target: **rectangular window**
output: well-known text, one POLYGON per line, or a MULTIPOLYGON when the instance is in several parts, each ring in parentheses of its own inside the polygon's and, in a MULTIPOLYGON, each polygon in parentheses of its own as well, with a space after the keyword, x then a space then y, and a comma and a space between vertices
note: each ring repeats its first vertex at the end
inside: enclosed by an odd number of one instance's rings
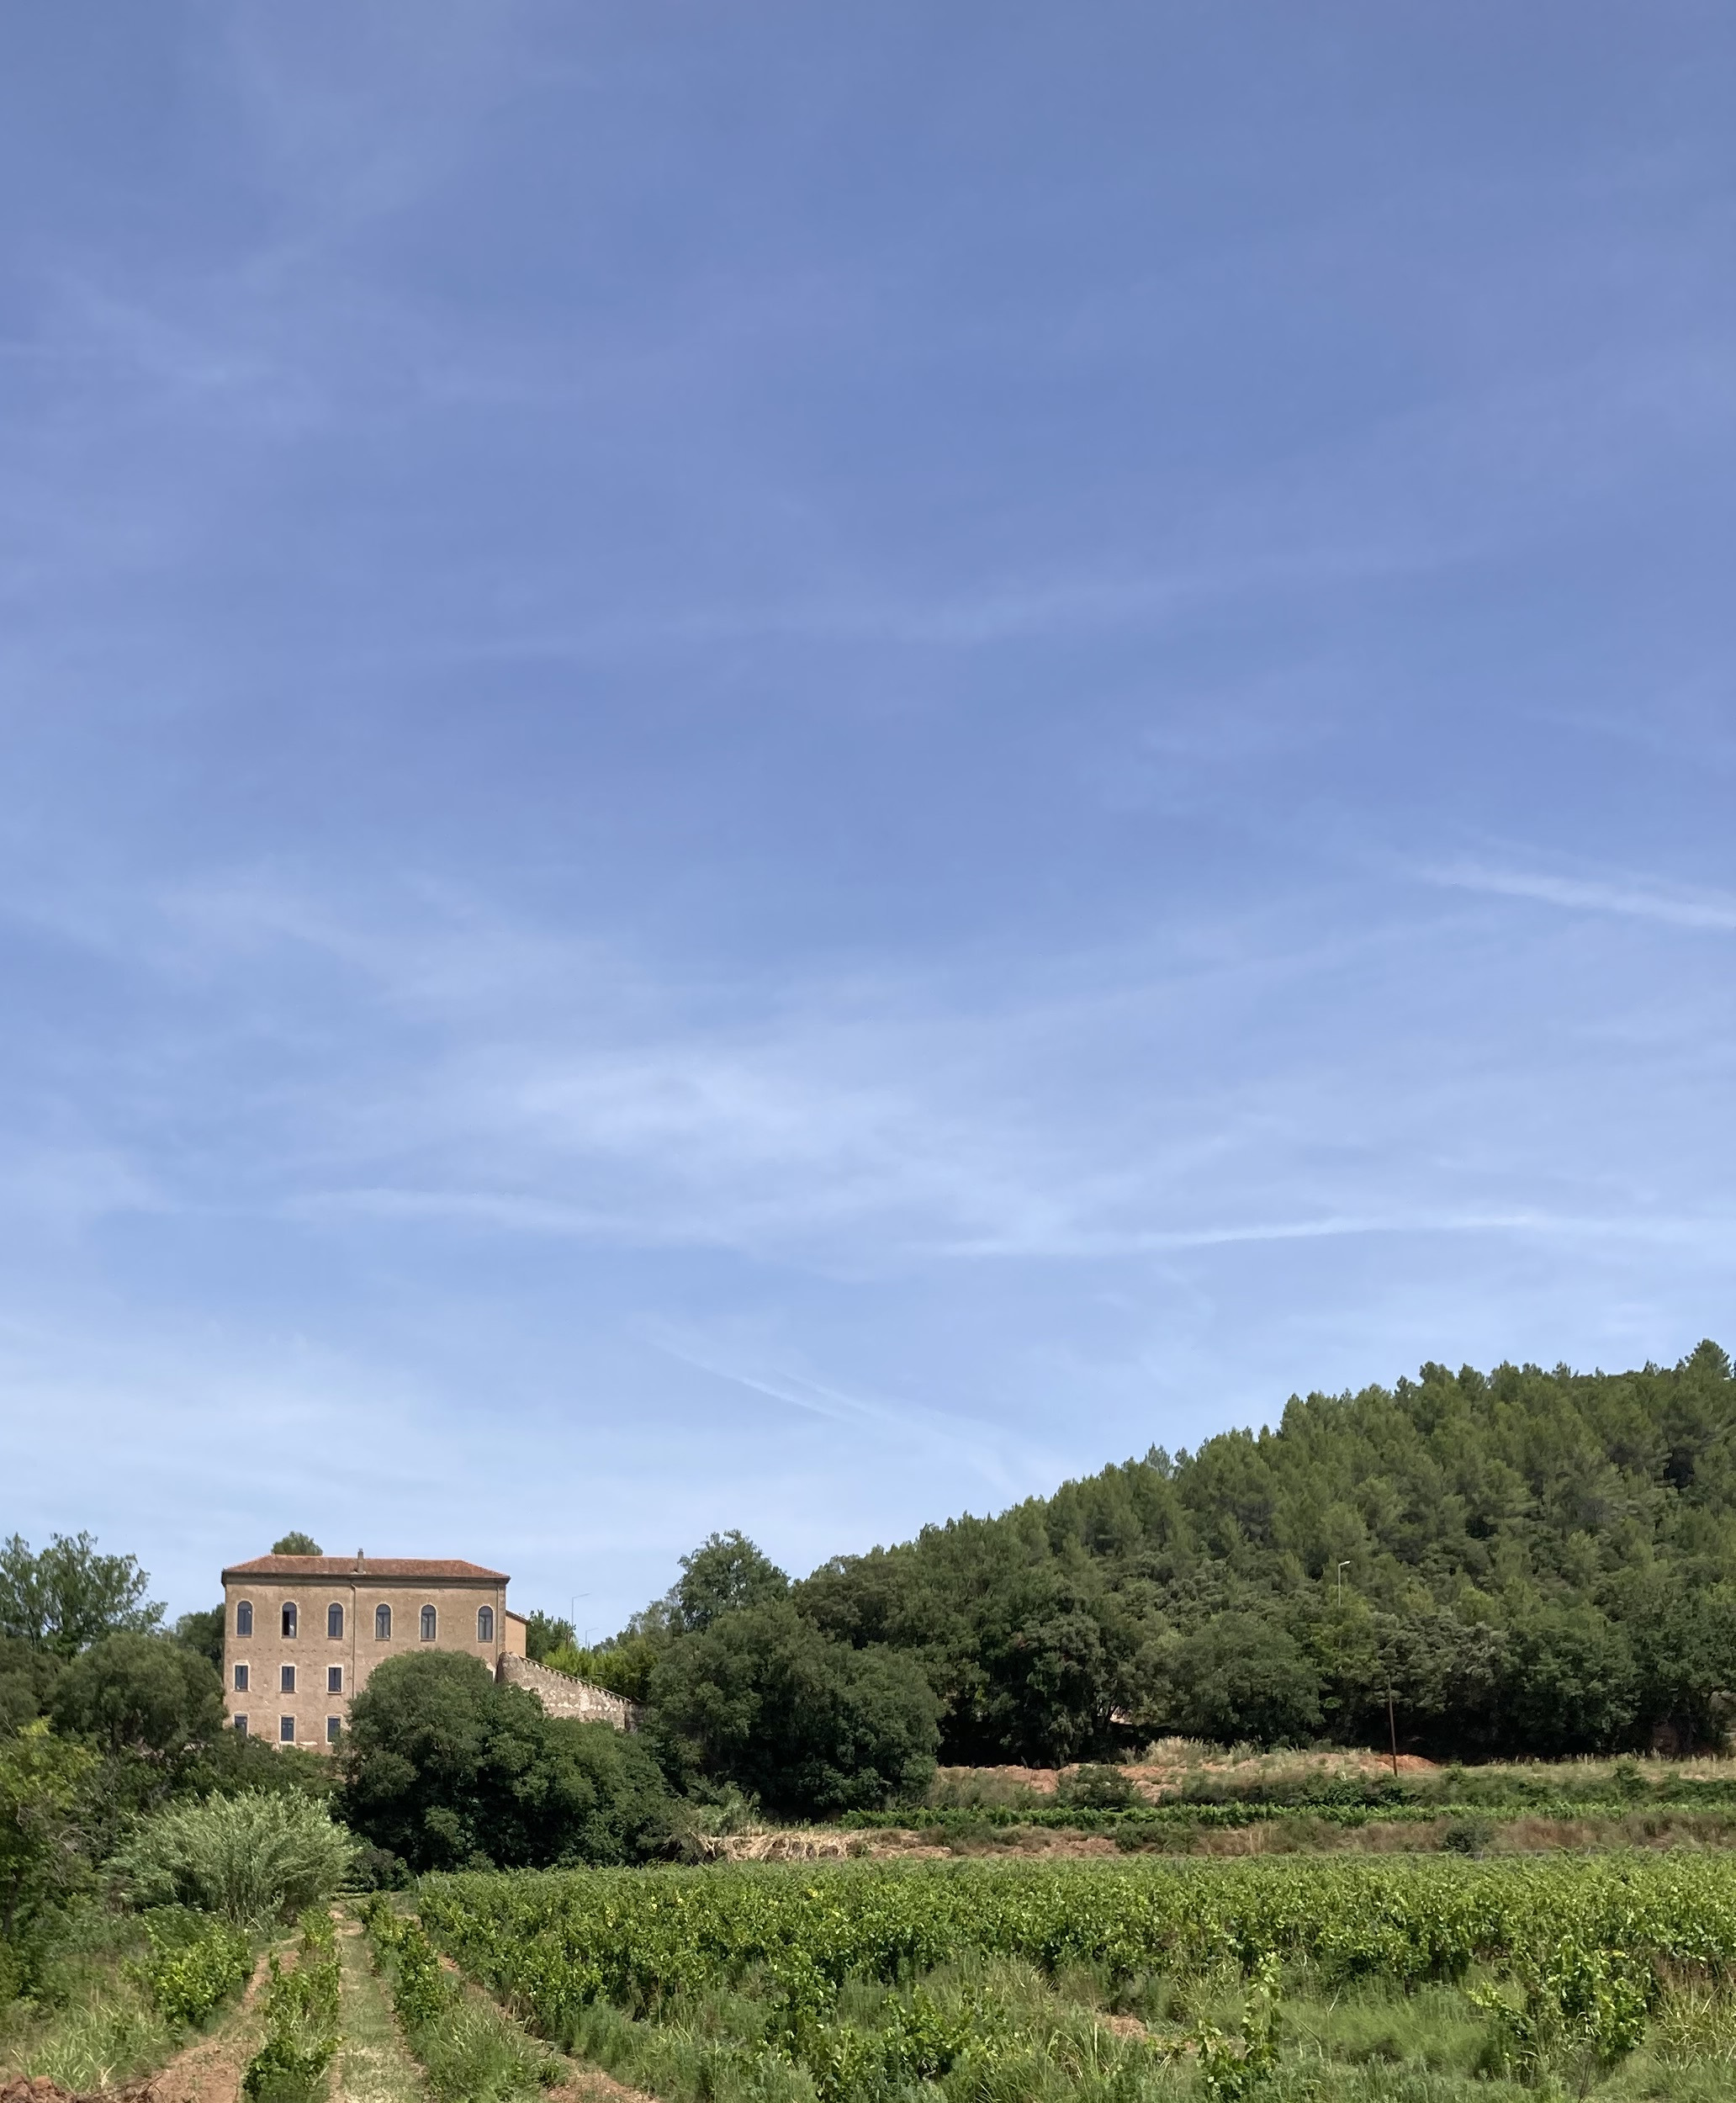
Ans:
POLYGON ((327 1682, 327 1692, 335 1694, 342 1692, 343 1668, 339 1666, 328 1666, 327 1682))
POLYGON ((341 1735, 341 1720, 340 1717, 333 1715, 326 1718, 326 1739, 328 1743, 336 1743, 341 1735))
POLYGON ((248 1726, 248 1718, 244 1714, 236 1714, 233 1719, 233 1728, 237 1735, 244 1737, 247 1735, 248 1726))
POLYGON ((296 1691, 296 1669, 294 1666, 286 1664, 280 1667, 280 1692, 293 1693, 296 1691))
POLYGON ((279 1736, 281 1743, 293 1745, 295 1737, 294 1718, 290 1715, 281 1715, 279 1720, 279 1736))
POLYGON ((238 1663, 233 1668, 233 1682, 234 1692, 249 1692, 249 1666, 245 1663, 238 1663))

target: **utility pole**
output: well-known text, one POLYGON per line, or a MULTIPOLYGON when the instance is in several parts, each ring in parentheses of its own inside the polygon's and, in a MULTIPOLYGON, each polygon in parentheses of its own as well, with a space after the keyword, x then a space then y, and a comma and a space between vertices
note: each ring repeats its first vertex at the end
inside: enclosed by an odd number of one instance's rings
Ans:
POLYGON ((1399 1773, 1398 1752, 1396 1740, 1393 1693, 1389 1678, 1387 1686, 1387 1704, 1389 1718, 1392 1769, 1395 1780, 1399 1773))

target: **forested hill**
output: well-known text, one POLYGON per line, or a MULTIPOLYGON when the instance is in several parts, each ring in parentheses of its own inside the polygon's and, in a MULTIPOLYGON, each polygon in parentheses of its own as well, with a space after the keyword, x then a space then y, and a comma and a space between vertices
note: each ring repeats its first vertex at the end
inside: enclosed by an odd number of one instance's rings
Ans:
POLYGON ((1538 1754, 1707 1742, 1716 1735, 1736 1689, 1736 1385, 1727 1353, 1708 1341, 1674 1369, 1606 1375, 1503 1366, 1489 1375, 1430 1365, 1395 1388, 1292 1400, 1276 1430, 1226 1433, 1172 1459, 1160 1449, 990 1519, 964 1518, 925 1529, 916 1541, 828 1564, 791 1589, 803 1618, 846 1644, 915 1654, 941 1701, 942 1759, 1062 1761, 1172 1730, 1222 1739, 1385 1740, 1389 1687, 1401 1744, 1443 1755, 1538 1754))

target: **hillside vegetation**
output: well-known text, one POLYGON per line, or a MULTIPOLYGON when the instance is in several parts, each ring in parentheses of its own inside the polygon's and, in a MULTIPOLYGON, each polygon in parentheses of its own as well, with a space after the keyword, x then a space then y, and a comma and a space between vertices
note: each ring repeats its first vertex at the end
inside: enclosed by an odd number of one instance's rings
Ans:
MULTIPOLYGON (((684 1564, 684 1580, 611 1644, 564 1661, 650 1703, 653 1735, 677 1768, 762 1789, 791 1762, 779 1719, 812 1734, 823 1712, 833 1751, 808 1765, 834 1775, 849 1765, 835 1743, 859 1741, 890 1714, 879 1780, 907 1783, 929 1748, 951 1763, 1075 1761, 1172 1731, 1226 1741, 1386 1744, 1391 1715, 1400 1747, 1447 1758, 1543 1757, 1653 1746, 1678 1751, 1721 1742, 1736 1688, 1736 1385, 1727 1353, 1708 1341, 1675 1367, 1613 1375, 1504 1365, 1488 1374, 1432 1364, 1392 1387, 1292 1399, 1274 1429, 1221 1434, 1190 1454, 1151 1453, 990 1518, 955 1518, 901 1544, 831 1561, 792 1586, 740 1535, 717 1537, 684 1564)), ((844 1809, 873 1798, 822 1783, 806 1800, 844 1809)))

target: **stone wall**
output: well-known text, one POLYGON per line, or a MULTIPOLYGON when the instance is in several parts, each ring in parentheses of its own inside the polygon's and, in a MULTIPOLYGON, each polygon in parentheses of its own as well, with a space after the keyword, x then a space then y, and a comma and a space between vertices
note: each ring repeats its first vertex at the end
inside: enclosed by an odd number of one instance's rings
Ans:
POLYGON ((596 1685, 533 1662, 509 1652, 500 1656, 496 1676, 500 1682, 520 1687, 535 1694, 548 1715, 607 1723, 618 1730, 631 1732, 638 1730, 642 1713, 639 1705, 596 1685))

